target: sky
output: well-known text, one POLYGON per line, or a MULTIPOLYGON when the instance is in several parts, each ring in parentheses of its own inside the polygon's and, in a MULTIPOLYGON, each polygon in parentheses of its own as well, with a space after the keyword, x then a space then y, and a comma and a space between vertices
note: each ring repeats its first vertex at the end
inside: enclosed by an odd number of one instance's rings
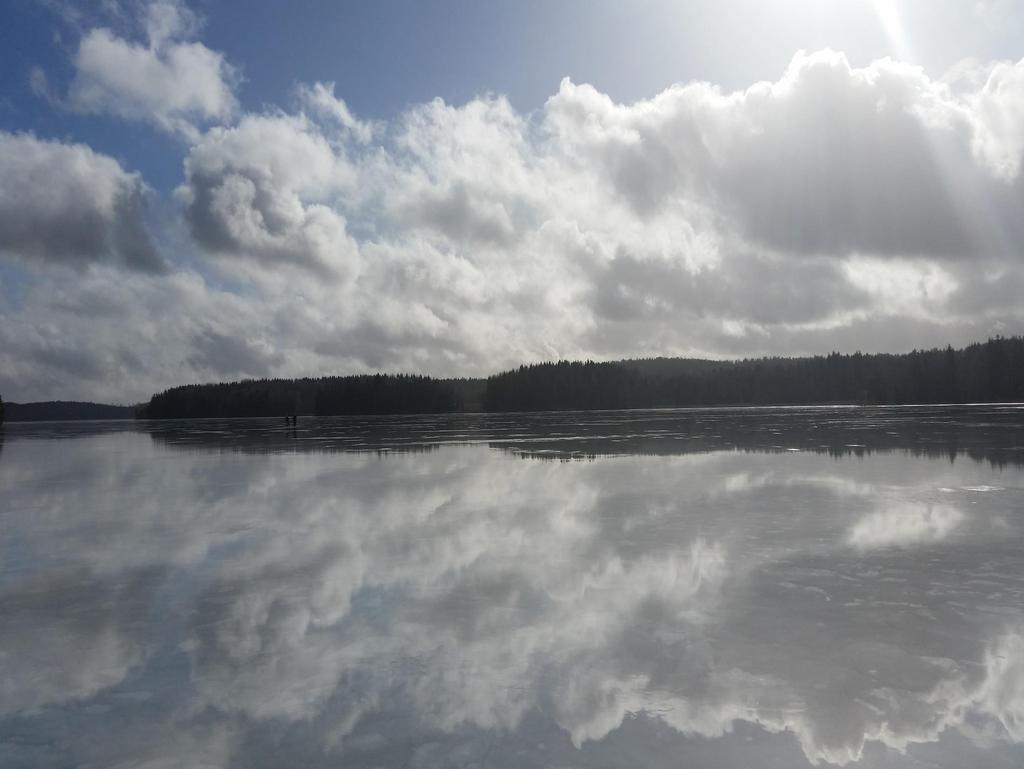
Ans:
POLYGON ((9 400, 86 399, 130 404, 175 384, 245 378, 403 371, 445 376, 478 376, 537 360, 659 356, 735 357, 853 352, 898 352, 1024 333, 1024 181, 1024 5, 1009 0, 545 1, 216 2, 173 0, 8 0, 0 27, 0 395, 9 400))

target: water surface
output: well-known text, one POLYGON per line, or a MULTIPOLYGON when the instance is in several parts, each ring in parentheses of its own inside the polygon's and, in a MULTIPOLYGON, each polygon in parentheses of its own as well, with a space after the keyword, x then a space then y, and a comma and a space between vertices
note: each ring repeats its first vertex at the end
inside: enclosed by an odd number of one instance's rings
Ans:
POLYGON ((0 445, 0 767, 803 767, 828 763, 867 767, 1021 767, 1024 749, 1024 408, 1004 406, 853 409, 748 409, 301 420, 296 429, 276 420, 7 424, 0 445))

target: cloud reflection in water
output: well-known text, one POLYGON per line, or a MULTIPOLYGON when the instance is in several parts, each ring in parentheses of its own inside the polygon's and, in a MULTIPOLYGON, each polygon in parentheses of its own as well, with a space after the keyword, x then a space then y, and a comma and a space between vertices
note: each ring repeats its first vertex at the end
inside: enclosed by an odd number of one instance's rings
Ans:
POLYGON ((906 546, 943 541, 964 519, 964 514, 958 509, 949 505, 917 502, 904 502, 867 515, 855 523, 850 532, 849 539, 854 546, 862 548, 893 546, 906 546))
POLYGON ((712 452, 656 456, 610 456, 569 464, 522 457, 481 446, 448 446, 424 454, 184 452, 130 431, 62 441, 8 439, 0 468, 4 489, 0 578, 0 758, 5 766, 152 765, 171 759, 213 766, 687 765, 689 757, 706 766, 875 763, 998 766, 1019 762, 1024 733, 1024 663, 1021 470, 899 454, 836 459, 825 454, 712 452), (1002 489, 984 496, 963 489, 984 485, 1002 489))

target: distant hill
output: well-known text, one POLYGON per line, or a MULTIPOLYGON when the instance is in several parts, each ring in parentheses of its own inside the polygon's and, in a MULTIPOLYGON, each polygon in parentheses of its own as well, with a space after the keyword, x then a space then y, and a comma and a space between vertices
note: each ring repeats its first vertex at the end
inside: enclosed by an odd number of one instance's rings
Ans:
POLYGON ((9 422, 26 421, 89 420, 124 419, 134 419, 136 407, 72 401, 50 401, 27 403, 4 402, 5 420, 9 422))

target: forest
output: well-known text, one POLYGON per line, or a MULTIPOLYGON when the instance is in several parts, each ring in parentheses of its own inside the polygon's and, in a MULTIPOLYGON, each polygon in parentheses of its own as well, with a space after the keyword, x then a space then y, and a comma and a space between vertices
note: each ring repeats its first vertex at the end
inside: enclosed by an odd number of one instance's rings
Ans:
POLYGON ((541 363, 502 373, 488 378, 482 407, 488 411, 645 408, 679 406, 812 404, 895 404, 1024 401, 1024 337, 998 337, 956 351, 951 347, 899 354, 842 354, 797 358, 767 358, 717 362, 658 359, 612 363, 578 362, 541 363))
POLYGON ((5 409, 0 398, 0 423, 5 418, 12 422, 39 421, 130 419, 134 417, 137 407, 111 405, 88 402, 68 401, 53 401, 26 403, 8 402, 5 409))
POLYGON ((153 396, 149 402, 138 409, 137 417, 153 419, 192 417, 256 417, 302 415, 347 415, 440 413, 470 410, 464 398, 468 389, 459 385, 460 380, 443 380, 417 375, 377 375, 364 375, 293 379, 262 379, 223 383, 179 386, 153 396))
POLYGON ((609 409, 728 405, 953 403, 1024 401, 1024 337, 997 337, 956 350, 950 347, 896 354, 845 354, 792 358, 777 357, 728 361, 670 358, 637 359, 614 362, 565 361, 527 365, 482 379, 440 379, 423 376, 382 374, 295 379, 265 379, 175 387, 157 395, 137 410, 139 418, 242 417, 300 415, 344 415, 609 409))

